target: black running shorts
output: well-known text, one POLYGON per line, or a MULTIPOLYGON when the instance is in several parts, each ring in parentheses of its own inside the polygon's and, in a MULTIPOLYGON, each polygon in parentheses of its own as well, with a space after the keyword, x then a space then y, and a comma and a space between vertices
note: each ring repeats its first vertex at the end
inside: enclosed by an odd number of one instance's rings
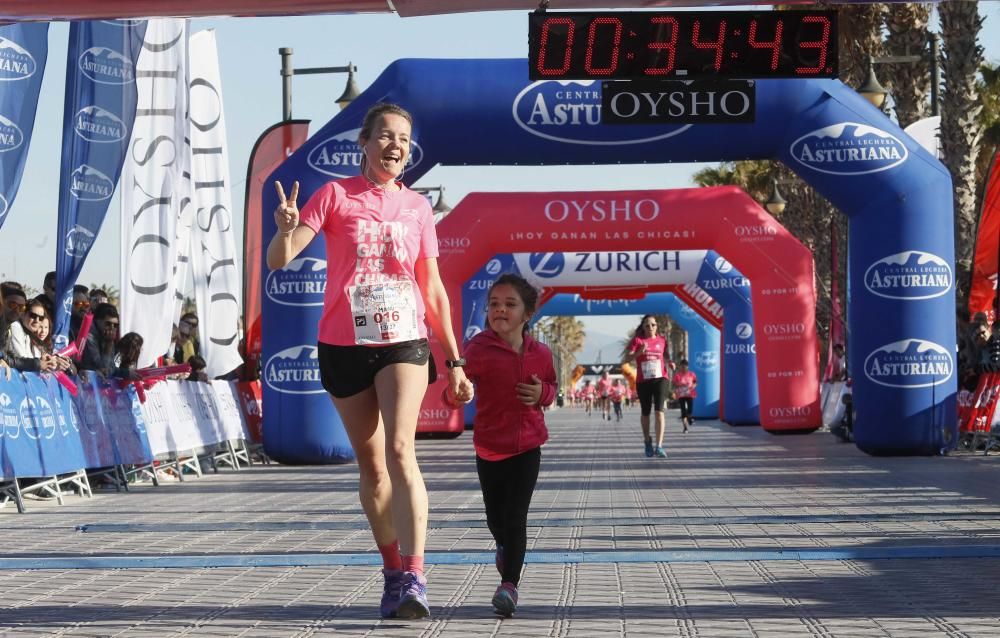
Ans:
POLYGON ((660 378, 648 380, 637 383, 637 392, 641 409, 641 414, 648 417, 653 409, 658 412, 663 412, 667 394, 668 384, 666 378, 660 378))
POLYGON ((336 346, 319 342, 318 347, 318 360, 322 384, 328 393, 337 398, 346 398, 362 392, 373 385, 376 374, 386 366, 399 363, 409 363, 422 366, 428 364, 428 383, 436 381, 436 370, 427 339, 419 339, 383 346, 336 346))

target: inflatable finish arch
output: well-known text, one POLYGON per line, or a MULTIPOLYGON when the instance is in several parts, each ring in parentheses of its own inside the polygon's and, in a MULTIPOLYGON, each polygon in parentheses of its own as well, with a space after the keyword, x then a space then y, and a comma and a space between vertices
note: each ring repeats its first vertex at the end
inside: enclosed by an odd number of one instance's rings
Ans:
MULTIPOLYGON (((753 335, 749 280, 726 260, 713 251, 656 251, 649 253, 630 251, 622 253, 563 253, 496 255, 462 286, 461 307, 464 338, 469 339, 484 327, 487 290, 500 272, 516 272, 526 277, 547 296, 551 291, 561 294, 541 305, 537 317, 556 314, 575 315, 610 314, 619 315, 668 312, 675 318, 688 320, 695 314, 717 328, 725 327, 727 342, 722 352, 709 354, 707 345, 691 346, 688 357, 703 383, 703 399, 695 405, 698 417, 721 418, 724 408, 726 421, 735 424, 759 424, 755 339, 753 335), (602 304, 600 310, 592 309, 593 304, 578 297, 580 292, 599 293, 607 299, 615 299, 616 291, 644 291, 643 281, 657 284, 652 288, 684 291, 682 286, 662 283, 684 284, 711 299, 702 289, 713 290, 722 303, 717 306, 724 319, 720 322, 700 304, 693 305, 689 295, 675 306, 674 295, 648 294, 641 300, 602 304), (719 375, 720 356, 725 382, 717 410, 714 404, 718 381, 708 383, 709 375, 719 375), (634 264, 651 259, 653 270, 634 264), (676 312, 667 310, 664 304, 680 309, 676 312), (585 289, 570 282, 587 284, 585 289)), ((465 423, 472 423, 474 407, 466 406, 465 423)))
MULTIPOLYGON (((614 305, 604 309, 603 313, 613 315, 639 315, 648 313, 667 314, 688 333, 688 356, 690 369, 697 375, 698 381, 697 395, 693 404, 693 416, 700 418, 718 419, 720 395, 720 331, 711 325, 671 293, 655 293, 640 301, 614 305)), ((574 300, 575 295, 562 293, 556 295, 547 303, 539 309, 538 316, 573 315, 578 313, 582 305, 574 300)))
MULTIPOLYGON (((414 141, 407 181, 411 183, 438 164, 457 165, 684 162, 756 158, 781 160, 851 218, 849 350, 857 416, 854 429, 857 446, 872 454, 934 454, 948 446, 956 430, 954 357, 953 224, 951 179, 946 169, 885 116, 837 80, 758 80, 756 123, 718 125, 600 126, 600 82, 530 82, 525 59, 489 60, 410 60, 396 61, 360 96, 309 140, 270 176, 285 182, 300 180, 302 201, 328 179, 357 174, 360 154, 355 141, 364 112, 377 101, 398 102, 415 116, 414 141)), ((265 447, 272 456, 292 462, 330 462, 351 453, 345 436, 336 434, 338 421, 319 384, 315 361, 315 328, 320 312, 312 296, 287 294, 281 285, 263 299, 264 421, 265 447)), ((799 396, 789 404, 762 406, 761 421, 791 419, 793 427, 813 422, 816 404, 799 396)), ((596 234, 611 228, 624 211, 571 210, 552 230, 561 233, 571 218, 596 234)), ((758 284, 755 276, 722 247, 704 244, 693 248, 716 248, 754 281, 753 302, 759 315, 761 298, 800 294, 786 284, 758 284)), ((322 278, 324 244, 317 240, 276 284, 286 276, 322 278)), ((715 222, 739 233, 744 245, 769 242, 768 225, 737 226, 723 213, 715 222)), ((800 373, 811 375, 817 364, 812 360, 787 368, 787 385, 800 373)), ((263 237, 270 237, 276 229, 270 212, 263 215, 263 237)), ((275 209, 276 194, 265 189, 262 211, 275 209)), ((764 342, 758 344, 758 360, 765 361, 764 342)), ((786 325, 769 329, 780 333, 794 328, 786 325)), ((789 320, 775 317, 768 323, 787 324, 789 320)))

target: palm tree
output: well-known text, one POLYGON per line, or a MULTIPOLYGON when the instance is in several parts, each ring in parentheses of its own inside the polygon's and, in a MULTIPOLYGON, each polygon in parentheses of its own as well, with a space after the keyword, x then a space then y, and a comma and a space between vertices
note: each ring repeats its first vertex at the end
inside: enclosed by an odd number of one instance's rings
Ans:
POLYGON ((889 5, 886 20, 888 35, 885 45, 888 54, 898 56, 921 55, 921 59, 914 63, 889 64, 889 73, 881 75, 887 78, 888 88, 893 98, 896 116, 900 127, 904 127, 929 115, 928 94, 930 88, 929 65, 929 58, 926 54, 929 34, 928 25, 931 9, 930 5, 909 3, 894 3, 889 5))
POLYGON ((550 347, 555 359, 557 382, 561 389, 571 379, 572 371, 576 364, 576 355, 583 347, 586 337, 584 325, 574 317, 568 316, 544 317, 536 323, 536 328, 550 347))
MULTIPOLYGON (((942 31, 944 88, 942 92, 942 119, 940 133, 943 161, 951 173, 954 188, 956 280, 967 278, 975 240, 977 187, 975 168, 983 129, 980 119, 982 105, 978 99, 977 72, 983 64, 983 48, 977 42, 982 23, 978 10, 978 1, 952 1, 941 3, 938 7, 942 31)), ((965 299, 959 299, 959 307, 966 307, 965 299)))
POLYGON ((97 289, 103 290, 107 295, 110 303, 116 306, 119 304, 120 293, 118 287, 108 284, 91 283, 88 287, 92 290, 97 289))

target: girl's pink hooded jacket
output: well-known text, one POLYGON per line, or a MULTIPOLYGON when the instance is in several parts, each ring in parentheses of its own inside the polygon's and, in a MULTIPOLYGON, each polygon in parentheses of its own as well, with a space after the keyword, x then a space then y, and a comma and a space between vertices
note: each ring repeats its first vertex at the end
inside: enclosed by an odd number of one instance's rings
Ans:
POLYGON ((517 352, 491 329, 487 328, 469 341, 463 349, 466 360, 465 375, 476 384, 476 414, 474 420, 473 441, 477 454, 485 460, 501 460, 539 447, 549 439, 541 406, 551 405, 556 395, 556 383, 552 352, 548 348, 525 333, 522 354, 517 352), (537 375, 542 382, 542 393, 537 405, 527 406, 517 399, 516 383, 535 383, 531 375, 537 375))

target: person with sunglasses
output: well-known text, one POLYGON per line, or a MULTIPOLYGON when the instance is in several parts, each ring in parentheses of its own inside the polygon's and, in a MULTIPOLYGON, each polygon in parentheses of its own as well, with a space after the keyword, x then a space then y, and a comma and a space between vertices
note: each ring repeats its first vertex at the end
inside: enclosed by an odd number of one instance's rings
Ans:
POLYGON ((98 306, 94 313, 94 321, 93 326, 87 338, 79 366, 80 370, 92 370, 105 379, 111 375, 115 368, 115 350, 120 322, 118 310, 111 304, 105 303, 98 306))
POLYGON ((27 296, 24 290, 19 285, 14 282, 4 282, 0 287, 0 297, 3 301, 2 316, 4 329, 2 335, 6 335, 8 327, 19 321, 21 316, 27 310, 27 296))
POLYGON ((177 334, 175 350, 173 352, 173 358, 176 363, 188 363, 191 358, 196 356, 200 356, 200 345, 198 339, 198 318, 196 313, 192 312, 186 312, 181 316, 177 326, 177 334))
POLYGON ((51 321, 43 301, 35 299, 28 304, 19 321, 12 323, 7 334, 6 349, 14 368, 26 372, 48 372, 68 370, 70 361, 52 354, 49 336, 51 321))
POLYGON ((69 331, 69 341, 76 342, 83 319, 90 310, 91 306, 87 286, 76 284, 74 288, 69 331))
POLYGON ((662 445, 665 427, 664 405, 667 397, 668 383, 665 363, 668 358, 666 339, 658 334, 657 321, 654 315, 648 314, 643 316, 628 346, 624 361, 637 364, 637 381, 636 386, 641 408, 641 423, 646 457, 666 458, 662 445), (655 410, 655 445, 651 432, 650 416, 655 410))

